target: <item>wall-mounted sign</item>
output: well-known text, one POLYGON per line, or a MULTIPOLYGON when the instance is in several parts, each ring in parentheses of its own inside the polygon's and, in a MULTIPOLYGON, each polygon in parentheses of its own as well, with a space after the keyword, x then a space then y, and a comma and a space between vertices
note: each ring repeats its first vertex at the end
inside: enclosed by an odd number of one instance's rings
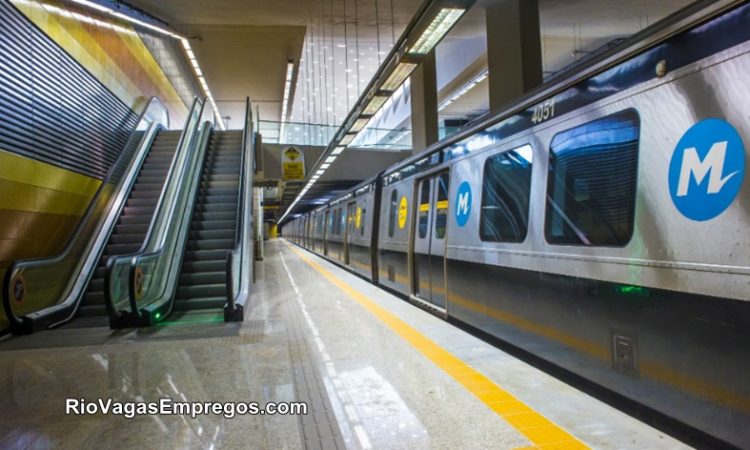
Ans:
POLYGON ((289 147, 282 150, 281 160, 282 170, 282 180, 301 181, 305 179, 304 155, 301 150, 294 147, 289 147))

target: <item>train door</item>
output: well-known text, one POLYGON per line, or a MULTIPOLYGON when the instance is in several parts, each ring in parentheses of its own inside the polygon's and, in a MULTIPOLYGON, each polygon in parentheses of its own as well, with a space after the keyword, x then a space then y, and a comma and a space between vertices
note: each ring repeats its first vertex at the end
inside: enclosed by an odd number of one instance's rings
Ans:
POLYGON ((326 210, 324 216, 322 241, 322 250, 324 255, 327 256, 328 254, 328 249, 327 240, 328 230, 331 218, 330 217, 330 210, 326 210))
POLYGON ((445 256, 445 239, 449 206, 448 201, 449 177, 448 172, 442 172, 417 181, 416 219, 414 222, 413 239, 413 291, 416 297, 441 309, 446 309, 445 256))
POLYGON ((355 216, 356 202, 350 202, 347 206, 346 223, 344 241, 344 264, 348 266, 350 265, 350 257, 351 245, 353 238, 355 230, 355 216))

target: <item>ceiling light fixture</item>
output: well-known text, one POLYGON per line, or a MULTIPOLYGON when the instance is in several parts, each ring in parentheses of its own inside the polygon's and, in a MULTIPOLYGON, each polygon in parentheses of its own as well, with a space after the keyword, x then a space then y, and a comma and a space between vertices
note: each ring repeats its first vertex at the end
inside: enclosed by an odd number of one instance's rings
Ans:
POLYGON ((285 84, 283 95, 282 109, 281 114, 281 121, 279 139, 279 143, 282 143, 282 139, 284 135, 285 131, 287 113, 290 96, 291 92, 292 80, 294 72, 294 61, 291 59, 289 59, 287 65, 285 84))
POLYGON ((354 134, 348 134, 344 136, 344 138, 338 143, 341 145, 346 146, 351 143, 355 136, 354 134))
POLYGON ((330 164, 331 164, 336 160, 337 156, 329 156, 325 161, 325 163, 330 164))
POLYGON ((347 148, 344 146, 338 146, 333 150, 332 155, 338 156, 347 148))
POLYGON ((363 111, 363 114, 372 115, 376 113, 380 108, 384 104, 388 97, 381 95, 377 95, 372 98, 363 111))
POLYGON ((488 77, 489 69, 485 69, 471 80, 442 102, 440 104, 438 110, 441 111, 457 100, 468 92, 488 77))
POLYGON ((466 11, 465 9, 455 8, 442 8, 414 45, 409 49, 409 53, 413 54, 424 55, 428 54, 435 46, 447 33, 466 11))
POLYGON ((351 133, 356 133, 362 130, 366 125, 370 119, 368 118, 360 118, 356 120, 352 126, 349 131, 351 133))
POLYGON ((396 67, 393 72, 381 87, 381 89, 388 91, 395 91, 410 75, 417 66, 417 63, 400 62, 396 67))

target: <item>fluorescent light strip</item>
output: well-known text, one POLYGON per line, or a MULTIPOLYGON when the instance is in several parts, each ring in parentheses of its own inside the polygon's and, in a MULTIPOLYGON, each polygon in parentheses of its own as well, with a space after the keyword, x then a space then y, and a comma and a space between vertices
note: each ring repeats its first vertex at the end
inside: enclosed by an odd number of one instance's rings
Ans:
POLYGON ((294 71, 294 61, 288 61, 286 75, 285 85, 284 89, 282 106, 280 131, 279 136, 279 143, 283 143, 281 141, 285 133, 286 121, 289 99, 291 91, 292 80, 294 71))
POLYGON ((429 53, 434 47, 460 18, 465 13, 465 9, 455 8, 442 8, 414 45, 410 49, 408 53, 424 55, 429 53))
POLYGON ((384 104, 388 97, 384 96, 374 96, 368 104, 363 111, 363 114, 370 115, 375 114, 380 108, 384 104))
POLYGON ((332 163, 336 160, 337 157, 335 156, 329 156, 325 161, 325 163, 331 164, 332 163))
POLYGON ((335 156, 337 156, 341 154, 347 148, 344 146, 338 146, 340 147, 336 147, 331 154, 335 156))
POLYGON ((359 118, 361 119, 357 119, 349 130, 349 133, 356 133, 362 130, 366 125, 370 119, 368 118, 359 118))
POLYGON ((189 42, 185 37, 164 28, 142 21, 89 0, 69 0, 74 3, 92 9, 119 19, 176 39, 180 41, 193 70, 201 85, 205 96, 210 102, 216 118, 219 129, 224 130, 225 128, 223 120, 208 86, 189 42))
POLYGON ((354 134, 348 134, 338 143, 341 145, 345 146, 352 142, 355 136, 354 134))
POLYGON ((464 85, 452 95, 448 98, 443 101, 439 106, 438 110, 441 111, 464 95, 472 89, 477 85, 488 77, 488 69, 486 69, 464 85))
POLYGON ((417 67, 417 63, 412 63, 400 62, 396 67, 392 73, 389 77, 381 87, 381 89, 389 91, 394 91, 409 77, 413 70, 417 67))

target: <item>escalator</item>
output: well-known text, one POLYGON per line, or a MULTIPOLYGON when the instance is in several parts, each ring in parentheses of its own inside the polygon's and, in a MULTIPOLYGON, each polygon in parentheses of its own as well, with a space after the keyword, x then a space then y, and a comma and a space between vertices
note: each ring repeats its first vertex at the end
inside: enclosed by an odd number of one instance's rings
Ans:
POLYGON ((207 323, 223 321, 243 321, 245 307, 249 298, 253 272, 252 223, 252 196, 255 136, 249 98, 246 104, 245 124, 242 130, 231 131, 219 130, 213 121, 191 122, 196 136, 193 151, 185 158, 167 192, 169 200, 158 205, 154 217, 155 226, 149 230, 141 249, 136 253, 116 256, 109 261, 105 295, 110 305, 119 305, 132 311, 118 326, 152 326, 164 323, 207 323))
POLYGON ((183 260, 171 319, 175 319, 191 312, 208 310, 221 311, 227 301, 227 254, 234 249, 238 218, 238 196, 240 184, 243 132, 239 131, 213 131, 208 146, 185 252, 183 260))
POLYGON ((137 252, 143 244, 159 198, 181 136, 181 131, 168 131, 164 130, 159 132, 153 142, 115 227, 98 262, 78 311, 78 317, 106 317, 108 312, 105 302, 104 286, 107 262, 111 256, 137 252))

